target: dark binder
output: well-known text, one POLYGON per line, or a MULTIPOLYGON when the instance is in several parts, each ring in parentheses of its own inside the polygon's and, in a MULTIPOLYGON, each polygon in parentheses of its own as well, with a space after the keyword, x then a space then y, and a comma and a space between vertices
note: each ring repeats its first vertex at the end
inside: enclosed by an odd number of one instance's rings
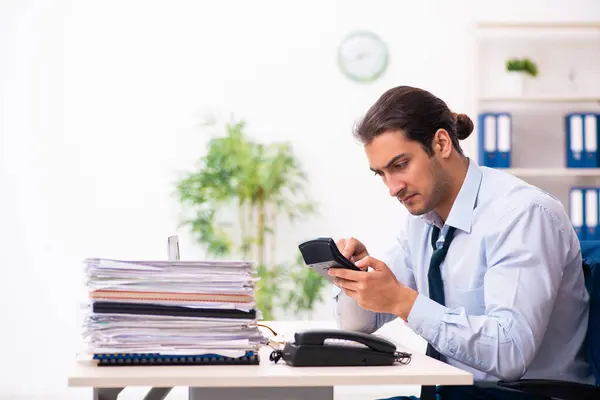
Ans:
POLYGON ((144 354, 94 354, 93 359, 97 361, 99 366, 150 366, 163 365, 167 366, 178 365, 258 365, 260 361, 259 354, 249 350, 244 356, 237 358, 227 357, 216 354, 194 355, 178 355, 144 354))
POLYGON ((162 305, 141 303, 134 303, 112 302, 100 301, 92 303, 92 309, 94 313, 103 314, 125 314, 148 315, 178 316, 183 317, 227 318, 236 319, 256 319, 256 310, 247 311, 230 309, 214 309, 192 308, 181 306, 162 305))

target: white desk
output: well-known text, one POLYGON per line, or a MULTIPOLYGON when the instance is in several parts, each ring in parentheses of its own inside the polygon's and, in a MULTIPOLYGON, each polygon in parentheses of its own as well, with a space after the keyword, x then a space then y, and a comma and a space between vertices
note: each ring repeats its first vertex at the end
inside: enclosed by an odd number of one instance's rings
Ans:
MULTIPOLYGON (((473 378, 471 374, 435 360, 420 353, 399 346, 399 350, 407 350, 413 353, 411 362, 407 365, 356 367, 289 367, 282 359, 276 365, 269 360, 270 348, 261 349, 261 364, 254 366, 164 366, 98 367, 91 362, 77 361, 67 381, 70 387, 94 387, 94 400, 103 400, 116 399, 122 388, 130 386, 150 386, 155 388, 146 396, 145 400, 163 400, 173 386, 190 387, 190 399, 198 400, 213 399, 225 400, 234 399, 303 399, 333 399, 333 386, 341 385, 473 385, 473 378)), ((293 337, 294 330, 317 327, 330 328, 330 322, 324 326, 307 323, 280 323, 266 323, 277 331, 282 331, 287 338, 293 337)))

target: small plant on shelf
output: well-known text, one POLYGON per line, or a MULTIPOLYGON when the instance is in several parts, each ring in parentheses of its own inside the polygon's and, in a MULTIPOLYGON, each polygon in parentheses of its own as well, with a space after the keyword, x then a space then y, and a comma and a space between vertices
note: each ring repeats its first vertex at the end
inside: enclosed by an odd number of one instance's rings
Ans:
POLYGON ((537 66, 531 59, 527 58, 523 58, 521 59, 517 58, 513 58, 506 61, 506 70, 510 72, 521 72, 529 75, 535 78, 538 74, 537 66))

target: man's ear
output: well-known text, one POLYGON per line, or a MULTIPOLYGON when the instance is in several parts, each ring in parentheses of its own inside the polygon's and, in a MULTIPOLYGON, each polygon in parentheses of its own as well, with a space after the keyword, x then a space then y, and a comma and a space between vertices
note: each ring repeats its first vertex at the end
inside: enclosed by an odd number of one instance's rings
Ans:
POLYGON ((435 152, 439 154, 441 158, 446 158, 450 157, 453 147, 452 141, 448 132, 444 129, 438 129, 434 135, 433 146, 435 152))

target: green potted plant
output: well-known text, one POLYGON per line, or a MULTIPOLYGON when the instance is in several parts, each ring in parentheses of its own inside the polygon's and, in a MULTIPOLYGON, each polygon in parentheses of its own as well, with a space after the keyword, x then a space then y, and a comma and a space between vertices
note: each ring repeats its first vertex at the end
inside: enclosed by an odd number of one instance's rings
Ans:
POLYGON ((277 306, 297 314, 310 312, 316 303, 321 300, 321 292, 327 282, 319 275, 305 267, 297 247, 289 249, 290 258, 283 260, 276 259, 278 221, 283 217, 293 224, 298 218, 315 214, 315 205, 306 194, 306 177, 289 143, 283 142, 264 144, 252 140, 245 134, 245 121, 235 121, 225 124, 225 134, 213 137, 208 142, 206 154, 201 157, 195 169, 186 174, 176 185, 176 190, 181 206, 191 213, 181 224, 189 227, 197 242, 205 248, 208 256, 217 257, 251 259, 256 262, 258 279, 256 289, 257 307, 262 313, 264 319, 274 319, 277 306))
POLYGON ((527 58, 512 58, 506 61, 506 70, 509 72, 517 72, 521 73, 535 77, 538 75, 538 71, 537 66, 531 59, 527 58))
POLYGON ((527 81, 538 76, 538 69, 536 63, 529 58, 526 57, 522 58, 513 57, 506 61, 506 69, 507 75, 504 89, 513 95, 522 95, 526 91, 527 81))

